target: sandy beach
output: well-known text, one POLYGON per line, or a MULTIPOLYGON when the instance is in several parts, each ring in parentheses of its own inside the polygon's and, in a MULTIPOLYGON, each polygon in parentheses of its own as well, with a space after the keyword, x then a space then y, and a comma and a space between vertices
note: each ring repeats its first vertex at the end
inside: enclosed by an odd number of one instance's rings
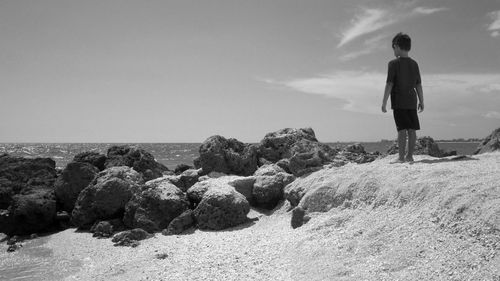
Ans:
POLYGON ((417 156, 414 164, 390 164, 395 156, 389 156, 364 165, 350 164, 340 168, 328 167, 309 176, 311 180, 344 180, 346 184, 363 186, 367 182, 375 183, 372 203, 363 205, 363 198, 353 198, 351 202, 325 212, 310 213, 311 220, 300 228, 292 229, 290 225, 291 214, 288 201, 269 213, 252 209, 248 217, 258 217, 257 221, 223 231, 192 230, 182 235, 165 236, 157 232, 154 238, 143 240, 137 248, 114 247, 110 239, 93 239, 92 234, 71 229, 25 242, 23 248, 13 253, 6 253, 6 243, 0 244, 0 280, 7 280, 500 280, 500 153, 496 152, 459 159, 451 157, 439 159, 428 156, 417 156))

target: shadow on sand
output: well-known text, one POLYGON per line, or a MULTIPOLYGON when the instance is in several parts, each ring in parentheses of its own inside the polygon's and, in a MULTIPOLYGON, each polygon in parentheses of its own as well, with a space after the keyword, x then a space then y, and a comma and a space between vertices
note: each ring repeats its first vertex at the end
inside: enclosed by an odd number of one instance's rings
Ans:
POLYGON ((461 156, 457 156, 450 158, 446 158, 432 159, 425 159, 413 162, 415 164, 419 163, 430 164, 440 163, 447 162, 466 161, 476 160, 476 161, 480 159, 475 158, 465 155, 459 155, 461 156))

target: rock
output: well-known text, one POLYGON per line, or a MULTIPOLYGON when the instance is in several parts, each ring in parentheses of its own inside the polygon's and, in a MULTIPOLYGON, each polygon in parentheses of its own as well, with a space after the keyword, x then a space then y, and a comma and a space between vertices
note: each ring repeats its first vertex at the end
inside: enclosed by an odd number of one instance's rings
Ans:
POLYGON ((4 234, 5 233, 0 233, 0 243, 1 243, 8 240, 8 235, 4 234))
POLYGON ((56 181, 54 186, 57 203, 61 206, 61 209, 70 212, 73 210, 76 201, 81 191, 91 183, 98 174, 99 170, 96 166, 86 162, 70 162, 66 167, 56 181))
POLYGON ((355 163, 359 164, 363 164, 372 162, 376 160, 379 156, 380 155, 374 154, 364 154, 360 155, 356 158, 354 160, 355 163))
POLYGON ((160 259, 166 259, 168 257, 168 253, 159 253, 155 255, 155 258, 160 259))
POLYGON ((235 188, 235 190, 244 196, 250 204, 253 204, 254 199, 253 196, 253 190, 254 184, 256 180, 255 176, 252 176, 248 177, 239 177, 235 179, 228 182, 228 184, 235 188))
POLYGON ((20 248, 21 247, 23 246, 20 244, 11 244, 13 245, 9 245, 7 249, 7 252, 14 252, 20 248))
POLYGON ((19 157, 15 157, 4 154, 0 156, 0 209, 8 209, 12 202, 12 197, 17 194, 27 194, 34 190, 53 190, 53 186, 57 176, 57 172, 55 168, 55 161, 49 158, 39 158, 31 159, 19 157))
POLYGON ((301 207, 297 207, 293 209, 292 214, 291 225, 293 229, 297 228, 303 225, 304 224, 304 220, 305 212, 301 207))
POLYGON ((227 139, 221 136, 216 135, 209 138, 203 142, 199 149, 200 156, 195 162, 202 168, 204 173, 208 173, 213 171, 236 175, 247 176, 251 175, 257 169, 258 159, 256 146, 245 144, 235 139, 227 139))
POLYGON ((39 237, 36 233, 34 233, 30 235, 30 239, 35 239, 39 237))
POLYGON ((495 130, 480 143, 474 154, 479 154, 483 153, 496 151, 500 150, 500 128, 499 128, 495 130))
POLYGON ((186 191, 198 181, 201 171, 202 170, 189 169, 187 170, 186 170, 180 174, 180 182, 182 183, 182 187, 181 190, 185 192, 186 191))
POLYGON ((290 169, 290 159, 282 159, 277 162, 276 161, 276 165, 283 169, 286 173, 292 174, 291 170, 290 169))
POLYGON ((220 172, 213 171, 209 173, 206 175, 210 178, 218 178, 228 176, 227 174, 220 172))
POLYGON ((189 169, 193 169, 194 168, 186 164, 179 164, 175 167, 174 172, 176 175, 180 175, 183 172, 189 169))
POLYGON ((189 208, 190 204, 185 194, 178 188, 169 182, 167 178, 162 180, 155 180, 147 182, 145 188, 142 192, 135 194, 125 207, 124 222, 126 226, 133 228, 141 228, 149 232, 160 231, 168 226, 171 221, 189 208))
POLYGON ((286 173, 284 169, 278 165, 276 164, 267 164, 260 167, 259 168, 254 174, 254 176, 272 176, 276 175, 280 173, 286 173))
POLYGON ((361 144, 357 143, 346 146, 345 149, 346 151, 351 153, 362 154, 366 153, 365 150, 365 149, 361 144))
POLYGON ((193 205, 197 205, 202 199, 202 198, 207 191, 212 188, 218 189, 221 188, 227 188, 228 182, 241 177, 235 176, 225 176, 217 178, 208 178, 202 181, 200 181, 195 184, 187 190, 187 196, 189 200, 193 205))
POLYGON ((153 237, 153 235, 140 228, 136 228, 136 229, 129 230, 118 233, 113 236, 112 241, 114 244, 115 242, 114 246, 126 246, 135 247, 139 245, 138 241, 153 237))
POLYGON ((113 234, 113 226, 110 222, 106 221, 98 221, 100 222, 96 222, 91 228, 89 231, 93 233, 93 237, 104 238, 108 238, 112 236, 113 234))
POLYGON ((201 172, 201 168, 200 170, 188 169, 183 172, 179 175, 173 176, 167 176, 168 180, 184 192, 185 192, 192 186, 196 183, 198 182, 200 176, 199 175, 201 172))
POLYGON ((309 140, 300 140, 294 144, 294 145, 290 150, 293 156, 290 159, 289 170, 296 176, 301 176, 321 169, 323 165, 332 162, 336 155, 337 151, 329 146, 318 142, 314 142, 309 140))
MULTIPOLYGON (((415 145, 414 155, 427 155, 435 157, 445 157, 449 156, 456 155, 456 151, 448 152, 441 150, 436 142, 430 137, 423 137, 417 139, 416 146, 415 145)), ((398 154, 398 146, 396 141, 387 151, 388 154, 398 154)))
POLYGON ((332 169, 324 169, 317 172, 306 177, 298 178, 291 183, 285 186, 284 191, 284 195, 285 199, 289 201, 290 205, 294 207, 298 205, 303 196, 310 190, 315 187, 321 185, 328 183, 329 184, 328 178, 334 173, 332 169))
POLYGON ((125 206, 133 195, 139 192, 144 184, 142 176, 137 172, 131 168, 123 166, 109 168, 99 173, 94 181, 81 191, 79 195, 72 213, 72 221, 75 226, 82 228, 88 228, 97 220, 106 220, 116 218, 121 218, 125 210, 125 206))
POLYGON ((44 232, 50 229, 55 221, 56 213, 56 202, 53 190, 36 190, 26 194, 22 194, 14 195, 12 199, 12 203, 8 210, 8 214, 2 219, 0 219, 0 229, 8 234, 28 235, 35 232, 44 232))
POLYGON ((212 180, 208 179, 197 183, 187 190, 187 196, 189 201, 194 205, 196 205, 202 200, 203 196, 208 190, 212 184, 212 180))
POLYGON ((9 245, 13 245, 19 242, 22 242, 22 238, 21 240, 20 237, 16 235, 13 236, 8 239, 6 244, 9 245))
MULTIPOLYGON (((325 164, 330 163, 335 157, 338 151, 325 144, 318 142, 314 132, 311 128, 299 129, 293 129, 287 128, 279 131, 267 134, 258 146, 259 158, 275 163, 284 170, 297 176, 301 176, 319 169, 325 164)), ((260 163, 266 163, 262 159, 260 163)))
POLYGON ((246 200, 244 196, 234 190, 234 188, 226 184, 225 186, 221 186, 218 188, 209 188, 209 190, 205 192, 201 201, 193 212, 197 225, 201 229, 205 229, 220 230, 238 225, 248 221, 247 215, 250 209, 248 201, 246 200))
POLYGON ((105 169, 106 156, 102 154, 95 152, 89 151, 91 152, 83 152, 78 154, 74 156, 73 161, 74 162, 79 162, 88 163, 96 167, 101 171, 105 169))
POLYGON ((144 180, 147 181, 164 176, 163 175, 163 172, 168 171, 168 168, 162 164, 157 162, 151 154, 143 149, 124 145, 120 146, 113 146, 108 149, 107 156, 108 157, 105 164, 106 168, 118 166, 127 166, 132 168, 143 176, 144 180))
POLYGON ((193 216, 193 211, 191 210, 187 210, 171 221, 167 228, 162 231, 163 236, 164 235, 172 235, 181 234, 181 233, 195 225, 195 222, 193 216))
POLYGON ((295 129, 290 128, 286 128, 281 130, 274 132, 266 134, 264 138, 259 145, 259 156, 265 159, 274 163, 282 159, 287 158, 291 158, 293 155, 292 148, 298 141, 303 140, 308 140, 312 142, 318 142, 314 132, 311 128, 295 129))
POLYGON ((291 175, 284 172, 278 172, 273 175, 263 175, 257 176, 253 187, 252 194, 253 201, 256 206, 268 209, 273 209, 280 201, 284 199, 284 195, 283 190, 285 186, 294 181, 295 177, 291 175))
POLYGON ((115 246, 123 246, 130 247, 134 248, 140 245, 140 242, 136 240, 132 240, 128 238, 124 238, 120 240, 119 240, 112 245, 115 246))

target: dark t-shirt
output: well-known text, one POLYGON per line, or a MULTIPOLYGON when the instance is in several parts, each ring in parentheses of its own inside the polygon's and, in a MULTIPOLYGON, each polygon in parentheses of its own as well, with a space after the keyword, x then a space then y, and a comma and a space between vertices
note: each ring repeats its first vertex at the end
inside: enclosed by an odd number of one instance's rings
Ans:
POLYGON ((417 94, 415 89, 416 85, 421 84, 421 79, 418 65, 416 61, 408 57, 400 57, 389 62, 388 69, 387 83, 393 82, 391 94, 391 109, 417 109, 417 94))

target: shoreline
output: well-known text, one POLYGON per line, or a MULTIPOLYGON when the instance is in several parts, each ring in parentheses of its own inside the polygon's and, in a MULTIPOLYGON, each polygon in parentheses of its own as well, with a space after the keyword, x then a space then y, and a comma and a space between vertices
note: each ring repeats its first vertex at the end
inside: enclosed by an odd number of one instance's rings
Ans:
MULTIPOLYGON (((80 270, 61 277, 60 280, 289 280, 422 280, 450 278, 457 279, 491 280, 500 276, 500 233, 500 217, 495 217, 494 201, 500 203, 500 152, 476 155, 468 161, 418 155, 414 164, 388 164, 396 156, 390 156, 365 164, 350 164, 337 168, 326 168, 310 175, 312 181, 317 181, 324 177, 354 179, 354 184, 363 184, 365 178, 377 184, 379 196, 388 196, 389 200, 381 206, 363 205, 339 206, 328 211, 310 213, 311 220, 300 228, 292 229, 290 225, 291 212, 287 212, 288 203, 276 208, 274 212, 264 213, 252 210, 249 217, 260 217, 254 224, 240 226, 222 231, 190 231, 182 235, 164 236, 157 232, 154 238, 143 240, 137 248, 114 247, 109 239, 94 239, 91 233, 74 231, 70 229, 50 235, 42 248, 49 249, 55 259, 56 271, 64 267, 71 269, 68 260, 76 259, 81 262, 80 270), (490 233, 474 234, 477 229, 486 229, 485 224, 497 222, 498 229, 490 233)), ((24 248, 14 253, 6 253, 2 242, 0 256, 0 267, 5 269, 7 260, 30 264, 22 260, 24 248)))

